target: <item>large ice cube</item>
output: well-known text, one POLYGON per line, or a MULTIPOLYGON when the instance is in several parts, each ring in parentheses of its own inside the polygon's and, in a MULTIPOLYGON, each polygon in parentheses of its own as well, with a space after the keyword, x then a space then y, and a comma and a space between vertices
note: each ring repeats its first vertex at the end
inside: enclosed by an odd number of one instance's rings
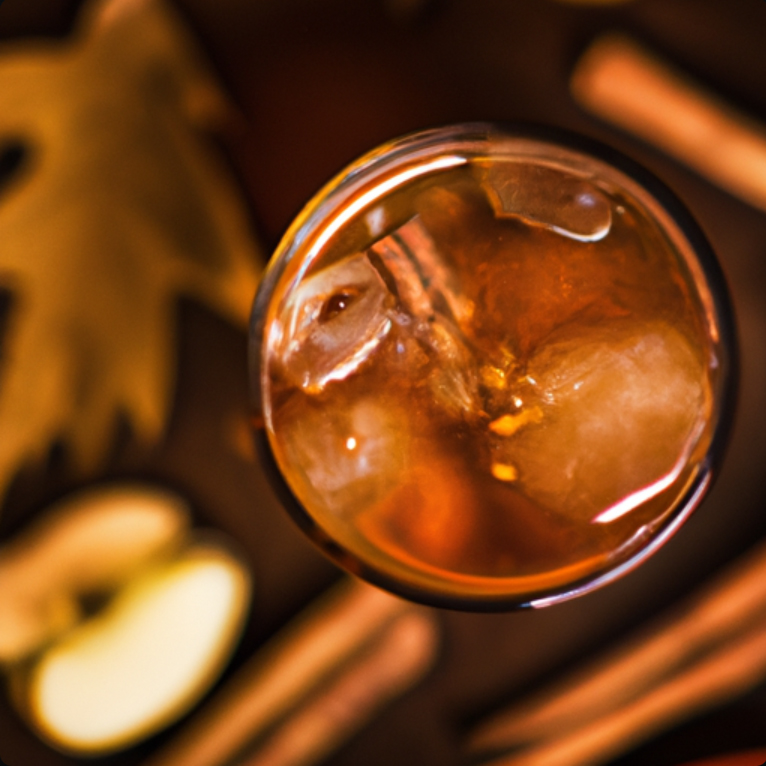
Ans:
POLYGON ((647 325, 630 322, 603 328, 546 345, 528 364, 527 393, 516 402, 522 406, 514 418, 496 420, 493 448, 498 465, 514 467, 519 485, 528 496, 550 509, 577 519, 608 522, 624 515, 671 483, 684 465, 709 409, 703 365, 685 338, 669 324, 657 322, 647 325), (503 423, 509 426, 515 421, 520 427, 503 429, 503 423), (523 412, 531 412, 536 416, 522 419, 523 412))

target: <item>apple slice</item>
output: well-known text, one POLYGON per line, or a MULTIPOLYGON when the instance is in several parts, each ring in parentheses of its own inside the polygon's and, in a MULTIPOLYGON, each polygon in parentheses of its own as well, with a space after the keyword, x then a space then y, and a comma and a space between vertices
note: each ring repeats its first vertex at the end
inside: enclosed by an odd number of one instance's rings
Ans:
POLYGON ((250 578, 245 565, 218 542, 198 542, 191 545, 176 558, 152 568, 141 577, 127 584, 98 615, 78 625, 26 669, 14 672, 11 685, 18 705, 34 728, 57 749, 77 754, 100 755, 124 748, 152 734, 179 718, 205 693, 219 675, 241 633, 250 597, 250 578))
POLYGON ((78 492, 58 502, 36 522, 0 549, 0 665, 11 666, 32 656, 80 622, 83 617, 81 602, 84 598, 114 593, 149 566, 173 557, 185 543, 191 517, 186 502, 173 492, 154 486, 130 482, 97 487, 78 492))

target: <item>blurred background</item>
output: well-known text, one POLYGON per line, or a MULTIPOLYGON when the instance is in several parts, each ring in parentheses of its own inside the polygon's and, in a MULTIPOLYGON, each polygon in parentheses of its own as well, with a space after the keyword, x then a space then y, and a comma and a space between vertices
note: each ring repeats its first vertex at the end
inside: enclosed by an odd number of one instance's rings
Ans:
MULTIPOLYGON (((475 762, 465 751, 465 736, 483 717, 561 676, 673 605, 725 564, 757 543, 766 531, 766 301, 766 213, 727 192, 660 149, 589 114, 572 97, 568 83, 587 46, 606 32, 624 32, 756 122, 766 123, 766 4, 757 0, 626 0, 622 2, 515 0, 174 0, 172 6, 203 52, 231 107, 203 138, 225 168, 251 229, 253 263, 266 258, 295 214, 318 188, 350 161, 382 141, 413 130, 466 120, 493 120, 551 125, 598 138, 648 167, 681 197, 708 236, 728 279, 739 324, 742 375, 737 418, 723 468, 709 497, 671 542, 641 568, 600 591, 545 611, 502 614, 468 614, 435 610, 442 640, 434 666, 421 682, 394 701, 321 761, 329 766, 408 764, 455 766, 475 762)), ((249 439, 246 317, 187 282, 165 288, 165 320, 175 328, 165 354, 172 370, 166 421, 148 437, 118 414, 95 459, 79 463, 60 432, 24 458, 10 476, 0 516, 0 538, 5 546, 24 535, 57 501, 82 488, 132 480, 173 491, 189 504, 192 526, 217 530, 231 539, 253 576, 252 600, 239 644, 216 687, 221 687, 277 633, 342 575, 302 538, 271 491, 249 439)), ((3 0, 0 9, 0 231, 13 170, 21 163, 18 145, 24 138, 11 115, 19 102, 3 64, 20 49, 59 50, 71 40, 84 4, 67 0, 3 0)), ((765 746, 766 685, 670 729, 609 762, 617 766, 670 766, 718 754, 765 746)), ((85 760, 47 745, 24 720, 10 693, 0 695, 0 757, 11 766, 64 766, 85 760)), ((0 396, 14 362, 10 332, 29 315, 8 240, 0 238, 3 336, 0 340, 0 396)), ((119 766, 140 764, 169 743, 192 720, 193 710, 149 738, 90 762, 119 766)), ((111 167, 132 163, 129 150, 111 153, 111 167)), ((99 286, 82 271, 82 302, 99 286)), ((142 286, 125 279, 125 302, 142 286)), ((43 89, 36 107, 43 113, 50 93, 43 89)), ((57 291, 79 289, 75 275, 57 291)), ((43 65, 23 77, 45 78, 43 65)), ((97 183, 109 188, 112 170, 97 183)))

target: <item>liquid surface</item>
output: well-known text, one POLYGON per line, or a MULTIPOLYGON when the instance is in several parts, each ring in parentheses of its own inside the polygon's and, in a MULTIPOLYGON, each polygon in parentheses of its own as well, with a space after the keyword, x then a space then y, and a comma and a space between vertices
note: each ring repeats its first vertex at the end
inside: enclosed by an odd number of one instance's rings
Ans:
POLYGON ((598 575, 648 544, 693 482, 710 441, 714 354, 701 299, 687 263, 649 217, 626 194, 557 169, 474 159, 455 169, 424 175, 360 211, 325 239, 305 271, 297 254, 277 285, 267 328, 262 380, 267 430, 276 459, 291 489, 321 530, 362 564, 410 586, 446 594, 534 596, 598 575))

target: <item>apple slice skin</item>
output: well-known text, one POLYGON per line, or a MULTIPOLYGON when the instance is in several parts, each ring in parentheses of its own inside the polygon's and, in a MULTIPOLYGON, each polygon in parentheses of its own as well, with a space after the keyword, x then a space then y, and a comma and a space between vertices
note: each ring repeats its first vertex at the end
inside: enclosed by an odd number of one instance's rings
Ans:
POLYGON ((58 750, 78 755, 97 756, 124 749, 164 728, 187 712, 218 678, 240 637, 250 600, 251 581, 247 566, 218 541, 194 542, 175 559, 155 567, 120 591, 101 613, 71 630, 62 640, 41 654, 37 660, 16 671, 11 680, 16 705, 38 734, 58 750))

